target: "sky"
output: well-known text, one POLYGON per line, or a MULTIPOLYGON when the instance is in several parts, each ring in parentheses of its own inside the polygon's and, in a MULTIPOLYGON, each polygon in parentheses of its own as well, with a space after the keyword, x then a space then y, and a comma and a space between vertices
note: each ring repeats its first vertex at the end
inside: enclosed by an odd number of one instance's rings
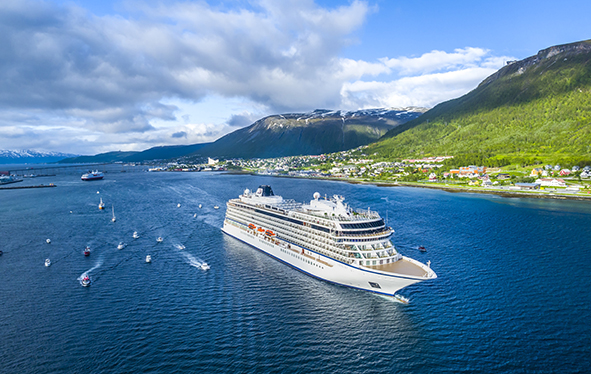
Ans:
POLYGON ((498 1, 295 0, 165 1, 147 0, 1 0, 0 5, 0 149, 28 149, 90 155, 110 151, 139 151, 161 145, 194 144, 212 141, 268 115, 326 109, 352 110, 387 107, 429 107, 467 93, 510 60, 524 59, 550 46, 591 39, 591 1, 498 1))

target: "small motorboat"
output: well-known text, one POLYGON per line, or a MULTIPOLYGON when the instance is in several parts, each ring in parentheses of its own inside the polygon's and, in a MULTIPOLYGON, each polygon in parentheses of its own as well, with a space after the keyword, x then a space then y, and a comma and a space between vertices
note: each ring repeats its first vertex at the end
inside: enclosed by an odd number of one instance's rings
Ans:
POLYGON ((197 216, 196 212, 193 217, 194 218, 198 217, 197 216))
POLYGON ((177 207, 179 207, 180 209, 181 205, 180 202, 179 204, 178 202, 177 207))
POLYGON ((209 270, 210 268, 210 266, 205 262, 203 262, 200 266, 202 270, 209 270))
POLYGON ((198 207, 201 208, 202 208, 202 204, 199 204, 198 207))
POLYGON ((125 243, 121 242, 120 242, 117 247, 117 249, 119 249, 120 250, 125 248, 125 243))
POLYGON ((90 248, 87 246, 86 246, 83 252, 84 254, 84 256, 89 256, 91 251, 90 252, 90 248))
POLYGON ((219 209, 219 206, 215 205, 214 208, 215 209, 219 209))
POLYGON ((112 222, 115 222, 116 220, 116 218, 114 212, 114 206, 112 206, 112 222))
POLYGON ((88 287, 91 283, 91 281, 88 275, 86 275, 82 278, 81 283, 81 285, 84 287, 88 287))
POLYGON ((186 248, 184 245, 180 244, 175 244, 175 247, 180 250, 182 250, 186 248))
POLYGON ((156 241, 159 243, 163 242, 163 238, 162 237, 158 237, 156 241))
POLYGON ((48 239, 46 239, 46 243, 49 244, 51 243, 51 241, 48 237, 48 239))
POLYGON ((145 261, 147 263, 151 263, 151 256, 149 255, 147 255, 145 261))
POLYGON ((132 235, 134 239, 138 239, 139 237, 139 235, 137 231, 134 231, 133 235, 132 235))
POLYGON ((426 252, 427 251, 425 247, 424 246, 420 246, 418 247, 419 251, 424 252, 426 252))
POLYGON ((45 262, 45 266, 48 267, 52 264, 51 263, 50 259, 46 259, 45 262))
POLYGON ((405 304, 409 304, 409 299, 401 295, 395 294, 394 295, 394 299, 399 302, 405 304))
POLYGON ((100 198, 100 202, 98 206, 99 210, 103 210, 105 206, 104 201, 103 203, 102 198, 100 198))

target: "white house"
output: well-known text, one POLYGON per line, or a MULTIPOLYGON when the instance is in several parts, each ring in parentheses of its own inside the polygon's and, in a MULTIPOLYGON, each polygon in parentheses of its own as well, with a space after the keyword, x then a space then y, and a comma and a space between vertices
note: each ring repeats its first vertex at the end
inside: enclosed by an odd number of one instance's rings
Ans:
POLYGON ((542 187, 566 187, 566 183, 563 179, 555 178, 540 178, 535 181, 535 183, 539 183, 542 187))

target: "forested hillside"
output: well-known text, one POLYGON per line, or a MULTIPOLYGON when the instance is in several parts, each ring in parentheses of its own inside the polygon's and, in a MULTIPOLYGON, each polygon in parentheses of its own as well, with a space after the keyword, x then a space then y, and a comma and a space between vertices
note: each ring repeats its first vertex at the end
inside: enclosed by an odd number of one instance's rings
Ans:
POLYGON ((483 82, 473 91, 457 99, 442 103, 418 118, 390 131, 378 143, 372 144, 366 152, 377 152, 381 157, 392 158, 437 155, 461 155, 468 160, 483 160, 491 166, 512 163, 524 163, 561 162, 575 165, 585 160, 591 160, 591 40, 548 48, 529 58, 508 64, 483 82))

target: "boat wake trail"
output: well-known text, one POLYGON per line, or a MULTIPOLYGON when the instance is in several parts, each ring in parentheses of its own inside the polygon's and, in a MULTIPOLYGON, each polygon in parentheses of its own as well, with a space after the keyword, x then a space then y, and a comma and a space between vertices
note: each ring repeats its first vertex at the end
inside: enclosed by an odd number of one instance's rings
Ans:
POLYGON ((100 257, 93 267, 87 270, 80 275, 77 279, 81 282, 83 278, 88 275, 93 271, 99 268, 103 263, 103 259, 104 258, 100 257))
POLYGON ((182 253, 185 258, 187 263, 192 266, 197 268, 201 268, 201 265, 205 262, 201 260, 186 252, 182 252, 182 253))

